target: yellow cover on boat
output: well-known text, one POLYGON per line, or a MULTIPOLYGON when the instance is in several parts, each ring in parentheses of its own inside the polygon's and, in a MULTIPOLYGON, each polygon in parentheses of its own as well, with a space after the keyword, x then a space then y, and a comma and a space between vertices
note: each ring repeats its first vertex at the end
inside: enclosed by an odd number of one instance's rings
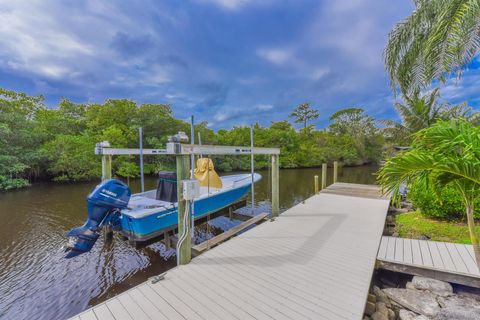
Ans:
POLYGON ((199 182, 200 186, 209 186, 213 188, 222 188, 222 182, 220 178, 214 169, 213 161, 209 158, 201 158, 197 160, 197 166, 194 172, 195 177, 199 182))

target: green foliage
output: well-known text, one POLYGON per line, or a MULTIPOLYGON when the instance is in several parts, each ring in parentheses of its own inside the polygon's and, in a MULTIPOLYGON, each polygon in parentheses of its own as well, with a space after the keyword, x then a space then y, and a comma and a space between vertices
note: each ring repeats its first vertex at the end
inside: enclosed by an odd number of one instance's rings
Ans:
MULTIPOLYGON (((414 204, 415 208, 419 209, 422 214, 428 217, 441 220, 460 221, 465 219, 465 210, 466 210, 462 195, 455 189, 451 186, 446 186, 437 193, 434 190, 426 189, 423 185, 414 184, 409 188, 408 197, 414 204)), ((477 200, 474 206, 476 208, 475 213, 475 218, 480 218, 480 200, 477 200)))
POLYGON ((408 145, 412 142, 413 134, 432 125, 439 120, 448 120, 454 118, 458 119, 463 118, 474 124, 478 122, 480 115, 478 112, 473 112, 466 104, 452 105, 446 102, 438 103, 440 95, 439 87, 429 93, 422 95, 418 90, 410 95, 403 95, 404 104, 398 102, 394 105, 397 112, 401 118, 401 123, 389 120, 381 121, 386 126, 383 130, 385 135, 389 140, 401 145, 408 145))
MULTIPOLYGON (((171 106, 162 104, 147 104, 139 105, 128 99, 109 99, 103 104, 77 104, 65 99, 60 101, 58 108, 46 108, 43 104, 43 97, 30 97, 24 94, 0 89, 0 189, 8 189, 25 186, 34 179, 52 179, 58 181, 76 181, 98 178, 101 173, 101 160, 93 153, 96 142, 109 141, 113 147, 134 148, 138 146, 138 128, 143 127, 145 148, 164 148, 168 137, 180 131, 190 132, 189 123, 174 118, 171 106)), ((255 145, 261 147, 281 147, 280 164, 282 168, 315 167, 338 159, 347 165, 358 165, 379 159, 383 140, 377 137, 372 118, 361 112, 351 119, 338 115, 334 117, 332 127, 339 128, 343 124, 359 129, 342 132, 318 131, 312 126, 306 126, 306 121, 319 117, 317 112, 305 104, 297 108, 298 114, 305 123, 304 128, 298 131, 287 121, 273 122, 270 127, 262 127, 258 124, 254 126, 255 145)), ((250 128, 242 126, 216 132, 208 128, 206 121, 195 125, 195 133, 200 133, 202 144, 231 145, 250 146, 250 128)), ((112 162, 113 174, 122 177, 135 177, 139 175, 139 159, 135 156, 115 156, 112 162)), ((219 171, 250 170, 250 156, 213 156, 216 166, 219 171)), ((170 156, 144 157, 144 170, 146 174, 155 174, 160 170, 171 170, 175 168, 175 158, 170 156)), ((268 157, 256 156, 255 168, 267 168, 272 160, 268 157)), ((195 143, 200 142, 196 134, 195 143)))
POLYGON ((56 181, 66 181, 70 180, 74 181, 85 180, 101 176, 101 164, 93 152, 96 141, 86 135, 58 135, 53 140, 46 143, 42 149, 46 156, 50 162, 48 170, 55 178, 56 181))
POLYGON ((289 116, 295 118, 295 123, 303 123, 304 125, 304 130, 307 126, 307 122, 313 120, 317 119, 319 118, 319 114, 318 110, 312 108, 309 103, 302 103, 294 109, 294 111, 289 116))
POLYGON ((480 248, 474 222, 474 207, 480 197, 480 128, 464 120, 455 119, 448 122, 440 121, 430 127, 416 133, 411 149, 389 159, 381 169, 378 177, 385 190, 397 194, 402 184, 415 185, 426 190, 433 190, 439 198, 446 187, 451 187, 456 193, 460 194, 465 207, 465 212, 470 232, 471 241, 474 246, 476 260, 480 265, 480 248))
POLYGON ((386 68, 390 76, 392 88, 396 91, 397 84, 403 93, 410 93, 427 86, 434 80, 446 80, 453 74, 460 75, 462 68, 472 60, 480 48, 480 36, 478 18, 480 14, 480 2, 469 0, 414 0, 416 7, 411 16, 398 23, 390 33, 384 55, 386 68))
MULTIPOLYGON (((417 211, 396 215, 396 228, 401 238, 407 238, 418 239, 421 235, 426 235, 434 241, 438 241, 458 243, 471 244, 468 226, 464 223, 441 221, 436 220, 426 217, 421 213, 417 211)), ((476 232, 480 233, 480 226, 476 228, 476 232)))
POLYGON ((338 137, 343 137, 351 140, 351 147, 355 150, 357 155, 355 158, 359 160, 362 163, 373 161, 381 158, 382 148, 384 141, 383 137, 377 127, 376 127, 374 118, 365 114, 364 110, 360 108, 347 108, 335 112, 329 119, 334 122, 330 125, 329 130, 338 137))

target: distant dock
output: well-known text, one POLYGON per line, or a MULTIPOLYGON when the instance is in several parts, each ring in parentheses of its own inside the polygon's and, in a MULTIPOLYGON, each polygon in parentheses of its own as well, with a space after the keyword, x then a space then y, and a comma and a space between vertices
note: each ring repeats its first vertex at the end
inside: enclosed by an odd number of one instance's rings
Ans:
POLYGON ((353 184, 335 183, 314 196, 286 211, 273 221, 268 221, 196 257, 189 264, 180 266, 168 271, 163 280, 153 283, 148 281, 77 315, 73 319, 270 319, 362 319, 390 199, 381 195, 379 187, 353 184))

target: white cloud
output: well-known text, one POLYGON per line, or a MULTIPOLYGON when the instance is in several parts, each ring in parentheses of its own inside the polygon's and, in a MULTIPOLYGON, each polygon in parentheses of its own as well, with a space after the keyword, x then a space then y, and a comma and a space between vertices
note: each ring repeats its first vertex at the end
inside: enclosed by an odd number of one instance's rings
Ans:
POLYGON ((283 64, 287 62, 292 58, 293 54, 292 50, 283 48, 261 48, 257 50, 257 55, 261 57, 274 64, 283 64))
POLYGON ((251 0, 199 0, 200 2, 209 3, 216 5, 224 9, 229 10, 236 10, 251 3, 255 2, 251 0))
POLYGON ((313 69, 313 70, 311 73, 311 79, 316 81, 319 80, 329 74, 330 70, 327 68, 315 68, 317 69, 313 69))
POLYGON ((258 104, 256 108, 261 111, 267 111, 273 109, 273 105, 269 104, 258 104))
POLYGON ((48 78, 57 78, 65 76, 71 70, 69 61, 77 59, 82 56, 93 56, 94 50, 90 44, 84 42, 73 34, 65 30, 48 11, 48 6, 42 7, 41 3, 33 2, 16 1, 9 3, 1 3, 0 8, 0 45, 2 49, 1 54, 9 67, 17 71, 26 71, 44 76, 48 78))

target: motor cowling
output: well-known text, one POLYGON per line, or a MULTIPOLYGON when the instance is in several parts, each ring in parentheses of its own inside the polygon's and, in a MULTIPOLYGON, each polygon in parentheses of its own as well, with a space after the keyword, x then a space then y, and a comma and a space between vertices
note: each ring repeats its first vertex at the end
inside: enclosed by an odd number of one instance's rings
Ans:
POLYGON ((118 180, 112 179, 104 181, 100 184, 88 195, 87 200, 88 218, 84 225, 80 227, 72 229, 67 235, 70 240, 67 249, 69 252, 66 257, 69 258, 91 250, 99 236, 103 226, 111 220, 112 214, 126 208, 130 199, 131 191, 127 185, 118 180))

